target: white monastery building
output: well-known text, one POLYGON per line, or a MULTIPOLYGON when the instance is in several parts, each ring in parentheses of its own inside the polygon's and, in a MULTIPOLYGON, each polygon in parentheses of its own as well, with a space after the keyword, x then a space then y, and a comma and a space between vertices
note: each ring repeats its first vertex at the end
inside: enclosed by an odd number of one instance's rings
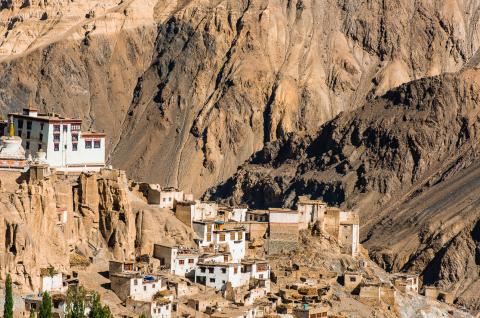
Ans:
POLYGON ((22 113, 13 113, 8 116, 12 116, 15 129, 15 136, 22 137, 22 145, 28 155, 35 156, 39 150, 43 150, 46 154, 46 161, 51 167, 61 171, 96 171, 105 166, 105 134, 103 133, 89 131, 87 132, 81 131, 82 120, 62 117, 57 114, 40 114, 37 109, 31 106, 25 108, 22 113))
POLYGON ((153 257, 160 260, 160 265, 165 268, 170 270, 171 273, 178 276, 193 276, 198 261, 199 255, 198 251, 191 249, 181 247, 177 246, 171 246, 163 244, 154 244, 153 257))

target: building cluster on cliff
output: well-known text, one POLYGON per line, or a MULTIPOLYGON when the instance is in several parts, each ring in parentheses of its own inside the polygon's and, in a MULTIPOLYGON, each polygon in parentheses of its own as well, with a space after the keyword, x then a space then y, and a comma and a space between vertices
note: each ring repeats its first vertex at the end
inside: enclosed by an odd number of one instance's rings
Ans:
MULTIPOLYGON (((144 316, 155 318, 186 317, 312 317, 328 317, 331 313, 332 286, 341 280, 345 292, 366 304, 383 304, 394 307, 398 293, 419 293, 419 279, 417 275, 397 274, 386 280, 378 279, 368 267, 368 256, 359 241, 360 220, 358 211, 346 211, 306 196, 296 198, 296 209, 273 207, 263 210, 251 209, 247 206, 227 206, 216 202, 196 201, 192 195, 171 187, 163 188, 156 184, 139 184, 138 189, 148 204, 159 209, 165 209, 194 233, 194 245, 178 245, 160 241, 152 242, 151 253, 135 259, 110 259, 108 274, 111 289, 118 297, 127 310, 124 317, 144 316), (344 271, 341 275, 336 271, 293 262, 289 256, 300 252, 305 235, 332 242, 341 256, 360 265, 344 271)), ((11 114, 0 130, 5 132, 0 145, 0 166, 2 170, 27 172, 31 181, 40 180, 53 173, 75 174, 88 171, 111 171, 105 168, 105 134, 81 131, 81 121, 52 114, 40 114, 31 106, 21 114, 11 114)), ((77 286, 79 281, 75 273, 68 274, 57 272, 52 268, 41 272, 39 294, 25 295, 25 314, 32 310, 38 312, 42 291, 52 293, 56 316, 65 317, 67 290, 72 286, 77 286)), ((424 293, 428 297, 450 303, 453 295, 429 286, 424 293)), ((65 209, 57 209, 59 226, 67 223, 68 214, 65 209)))

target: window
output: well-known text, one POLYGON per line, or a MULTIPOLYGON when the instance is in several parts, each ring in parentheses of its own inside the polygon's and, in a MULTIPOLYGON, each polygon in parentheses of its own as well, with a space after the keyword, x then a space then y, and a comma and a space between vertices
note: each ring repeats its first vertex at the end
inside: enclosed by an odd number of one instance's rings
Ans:
POLYGON ((26 148, 25 146, 26 150, 28 150, 30 149, 30 142, 27 141, 26 144, 26 148))
POLYGON ((86 140, 85 143, 85 148, 87 149, 91 149, 92 147, 92 141, 90 140, 86 140))
POLYGON ((207 241, 211 241, 212 237, 211 239, 211 233, 207 233, 207 241))
POLYGON ((40 130, 43 130, 44 128, 44 123, 40 123, 40 130))
POLYGON ((59 142, 60 140, 60 135, 58 134, 54 134, 53 138, 54 142, 59 142))
POLYGON ((166 198, 163 198, 163 202, 167 201, 166 200, 166 198))
POLYGON ((42 143, 38 144, 38 151, 42 149, 42 144, 40 144, 42 143))
POLYGON ((143 286, 144 291, 146 291, 147 287, 148 286, 143 286))
POLYGON ((225 234, 223 233, 219 235, 219 241, 225 241, 225 234))
POLYGON ((194 262, 194 259, 188 259, 188 263, 191 264, 195 263, 194 262))
POLYGON ((31 130, 32 126, 32 122, 31 121, 27 121, 27 130, 31 130))
POLYGON ((138 285, 138 281, 136 280, 134 280, 134 285, 138 285))
POLYGON ((101 147, 101 143, 100 140, 95 140, 94 143, 94 148, 100 148, 101 147))
POLYGON ((74 133, 73 135, 72 133, 72 141, 78 141, 78 134, 74 133))
POLYGON ((54 128, 54 132, 60 132, 60 125, 55 125, 53 126, 54 128))
POLYGON ((54 145, 54 151, 59 151, 59 145, 60 144, 56 143, 54 145))
POLYGON ((235 240, 235 232, 231 232, 230 235, 230 240, 235 240))
POLYGON ((200 269, 202 273, 205 273, 206 269, 205 267, 201 267, 200 269))
POLYGON ((184 265, 184 260, 179 260, 179 264, 181 265, 184 265))
POLYGON ((39 140, 42 141, 43 141, 43 135, 41 132, 39 135, 39 140))
POLYGON ((169 201, 172 201, 172 198, 170 196, 169 201))
POLYGON ((72 151, 77 151, 78 149, 78 144, 76 143, 72 143, 72 151))
POLYGON ((209 280, 211 283, 215 283, 215 278, 210 278, 209 280))
POLYGON ((236 267, 234 267, 234 274, 237 274, 238 270, 238 268, 236 267))
POLYGON ((18 133, 19 136, 22 136, 22 130, 19 130, 18 133))
POLYGON ((30 139, 31 137, 31 132, 29 131, 27 131, 27 135, 26 139, 30 139))
POLYGON ((214 268, 212 267, 208 269, 209 271, 209 273, 214 273, 214 268))
POLYGON ((356 277, 351 276, 350 278, 350 282, 355 282, 356 281, 356 277))
POLYGON ((80 131, 81 127, 81 125, 79 124, 71 124, 71 130, 74 131, 80 131))
POLYGON ((152 289, 155 289, 155 284, 152 284, 152 289))
POLYGON ((67 132, 68 130, 68 126, 67 125, 63 125, 63 132, 67 132))
POLYGON ((23 120, 18 120, 18 128, 21 129, 23 128, 23 120))
POLYGON ((226 272, 226 268, 222 268, 221 271, 221 272, 225 274, 226 272))

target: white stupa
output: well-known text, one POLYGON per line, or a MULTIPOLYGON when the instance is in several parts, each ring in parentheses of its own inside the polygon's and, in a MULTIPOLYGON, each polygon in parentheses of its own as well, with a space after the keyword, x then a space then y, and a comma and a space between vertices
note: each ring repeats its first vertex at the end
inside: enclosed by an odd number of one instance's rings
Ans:
POLYGON ((22 139, 14 134, 13 118, 10 118, 9 123, 9 135, 1 138, 0 149, 0 169, 9 169, 22 170, 26 167, 27 163, 26 162, 25 151, 22 145, 22 139))

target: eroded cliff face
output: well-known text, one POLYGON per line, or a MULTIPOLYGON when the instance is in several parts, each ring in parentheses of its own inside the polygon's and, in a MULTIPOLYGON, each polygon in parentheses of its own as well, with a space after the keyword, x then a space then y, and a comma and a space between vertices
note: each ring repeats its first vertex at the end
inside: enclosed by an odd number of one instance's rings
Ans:
POLYGON ((36 290, 40 283, 39 279, 40 269, 52 266, 63 273, 70 270, 72 256, 79 255, 88 262, 89 258, 104 257, 108 259, 130 260, 141 254, 151 254, 153 243, 170 242, 192 242, 193 232, 180 222, 172 224, 174 217, 168 212, 149 206, 144 203, 130 191, 129 184, 124 171, 104 169, 100 173, 82 174, 78 179, 70 177, 62 180, 61 176, 52 177, 33 183, 16 184, 23 177, 6 172, 0 172, 3 182, 0 194, 0 206, 2 213, 0 217, 0 235, 2 243, 0 247, 0 269, 2 277, 11 272, 14 281, 26 290, 36 290), (146 228, 151 231, 156 231, 158 235, 142 237, 141 233, 145 232, 146 228), (148 225, 141 221, 139 214, 150 220, 148 225), (163 217, 156 219, 158 215, 163 217))
POLYGON ((472 57, 478 48, 478 2, 452 0, 439 2, 406 0, 389 2, 375 1, 248 0, 238 1, 151 1, 129 0, 118 4, 112 1, 66 2, 13 2, 13 8, 1 10, 4 37, 0 42, 4 61, 1 65, 0 106, 3 110, 21 109, 31 93, 42 110, 52 110, 84 118, 87 126, 106 131, 110 137, 111 162, 137 179, 181 187, 196 194, 228 178, 236 168, 267 142, 282 138, 289 133, 311 133, 340 112, 353 109, 362 104, 366 97, 381 95, 390 89, 413 79, 459 70, 466 62, 477 63, 472 57))
POLYGON ((271 143, 255 155, 230 179, 207 194, 207 198, 218 198, 234 203, 248 203, 256 207, 294 205, 298 195, 309 195, 346 208, 360 208, 363 240, 372 257, 385 268, 392 271, 409 270, 421 273, 425 284, 438 284, 457 293, 459 303, 478 310, 478 297, 475 292, 478 281, 478 232, 479 208, 478 201, 479 171, 478 167, 480 128, 479 112, 480 106, 480 71, 476 69, 414 81, 389 92, 382 97, 370 100, 363 106, 352 112, 343 113, 324 125, 318 134, 305 136, 295 135, 271 143))

